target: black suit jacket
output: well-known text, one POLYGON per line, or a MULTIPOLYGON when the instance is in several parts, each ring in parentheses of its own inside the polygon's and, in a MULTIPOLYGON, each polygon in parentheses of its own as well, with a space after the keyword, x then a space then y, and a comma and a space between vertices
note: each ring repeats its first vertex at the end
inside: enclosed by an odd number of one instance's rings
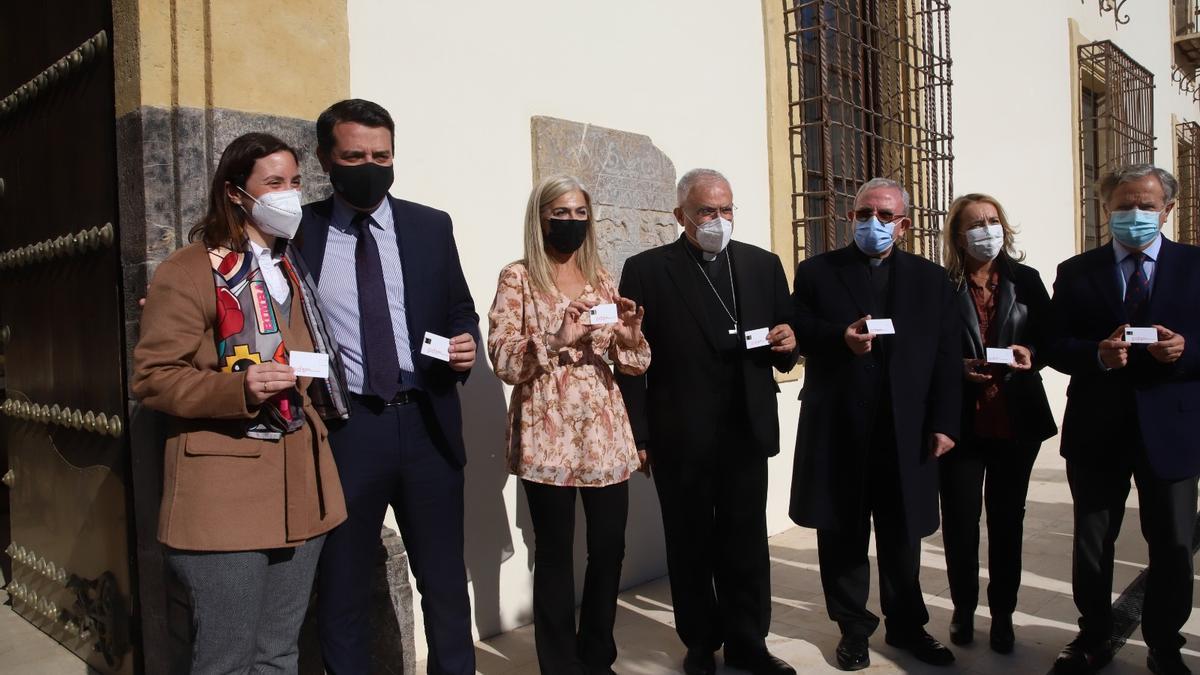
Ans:
MULTIPOLYGON (((625 262, 619 293, 645 307, 643 331, 655 355, 644 376, 617 375, 638 444, 646 446, 654 467, 666 467, 689 457, 718 450, 718 431, 742 412, 722 409, 720 402, 727 397, 714 390, 711 370, 719 357, 704 295, 712 292, 681 236, 680 240, 635 255, 625 262)), ((751 245, 731 240, 728 249, 732 260, 740 329, 751 330, 788 323, 791 312, 784 269, 777 255, 751 245)), ((768 346, 739 352, 741 395, 736 397, 749 420, 752 436, 746 440, 746 450, 771 457, 780 451, 776 394, 779 390, 771 369, 787 372, 796 363, 797 355, 773 353, 768 346)))
POLYGON ((1147 325, 1158 324, 1185 336, 1184 355, 1173 364, 1161 364, 1141 347, 1132 347, 1127 367, 1104 372, 1098 361, 1098 344, 1128 319, 1124 310, 1114 252, 1111 244, 1078 255, 1059 265, 1052 306, 1056 319, 1049 365, 1071 376, 1060 452, 1068 461, 1123 464, 1132 459, 1130 444, 1140 437, 1153 470, 1161 479, 1176 480, 1200 475, 1200 259, 1199 248, 1173 243, 1164 237, 1154 273, 1147 325))
MULTIPOLYGON (((1000 280, 996 295, 996 347, 1009 347, 1016 344, 1028 347, 1033 355, 1033 369, 1026 371, 1007 370, 1000 382, 1014 438, 1022 441, 1041 442, 1055 435, 1057 429, 1039 371, 1046 365, 1045 349, 1051 330, 1050 298, 1037 270, 1002 257, 997 262, 1000 267, 1000 280)), ((984 359, 986 354, 977 313, 965 280, 958 288, 958 303, 963 322, 963 357, 973 359, 984 359)), ((973 436, 976 397, 983 385, 968 383, 964 384, 962 433, 964 437, 973 436)))
POLYGON ((914 536, 926 536, 938 528, 937 463, 930 452, 928 437, 933 431, 959 438, 962 382, 961 321, 954 289, 941 266, 897 249, 892 254, 890 314, 875 308, 867 268, 853 245, 800 262, 795 275, 793 323, 800 353, 806 357, 791 499, 790 516, 799 525, 821 529, 855 528, 864 499, 869 437, 874 427, 874 405, 881 400, 874 358, 853 355, 842 336, 848 326, 866 314, 893 320, 897 334, 877 337, 876 341, 890 341, 889 373, 890 397, 901 488, 908 531, 914 536))
MULTIPOLYGON (((404 280, 406 319, 415 368, 420 371, 422 385, 429 397, 440 431, 439 444, 459 466, 465 465, 466 457, 461 428, 462 420, 457 384, 466 380, 467 374, 452 370, 447 363, 421 354, 420 345, 426 331, 447 337, 470 333, 479 344, 478 315, 461 267, 448 213, 415 203, 390 197, 404 280)), ((302 223, 295 241, 314 279, 319 283, 332 214, 334 197, 304 206, 302 223)))

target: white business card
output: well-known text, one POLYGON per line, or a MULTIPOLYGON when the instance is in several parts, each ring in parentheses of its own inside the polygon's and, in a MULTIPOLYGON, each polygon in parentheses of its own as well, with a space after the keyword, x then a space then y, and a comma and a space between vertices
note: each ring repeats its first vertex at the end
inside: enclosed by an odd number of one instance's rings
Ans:
POLYGON ((1015 363, 1015 357, 1014 350, 1010 348, 989 348, 986 349, 986 361, 989 363, 1011 365, 1015 363))
POLYGON ((764 327, 759 329, 749 330, 745 332, 745 345, 746 349, 754 349, 767 346, 770 344, 767 338, 770 329, 764 327))
POLYGON ((866 323, 867 332, 876 335, 889 335, 897 333, 890 317, 882 319, 868 319, 866 323))
POLYGON ((616 304, 612 303, 607 303, 594 306, 589 311, 589 323, 593 325, 599 325, 610 324, 618 322, 618 312, 616 304))
POLYGON ((1153 327, 1127 327, 1125 330, 1125 342, 1133 344, 1152 344, 1158 341, 1158 336, 1157 329, 1153 327))
POLYGON ((430 332, 426 332, 423 339, 420 353, 447 362, 449 361, 449 339, 430 332))
POLYGON ((328 354, 298 351, 290 351, 289 356, 289 364, 293 369, 297 377, 327 378, 329 373, 329 359, 328 354))

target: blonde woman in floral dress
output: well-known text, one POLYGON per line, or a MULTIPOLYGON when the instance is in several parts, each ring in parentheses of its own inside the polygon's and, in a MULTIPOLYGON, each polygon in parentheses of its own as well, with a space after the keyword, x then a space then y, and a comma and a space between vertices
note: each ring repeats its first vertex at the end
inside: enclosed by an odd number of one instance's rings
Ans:
POLYGON ((612 367, 631 375, 643 374, 650 362, 650 349, 641 331, 643 309, 618 294, 616 286, 599 261, 590 195, 576 178, 563 176, 544 179, 534 188, 527 207, 524 241, 525 258, 502 269, 489 321, 488 351, 497 376, 514 387, 509 412, 507 453, 510 471, 522 479, 535 532, 534 605, 535 638, 541 673, 608 674, 616 657, 613 629, 624 546, 629 476, 645 467, 645 455, 636 449, 623 399, 614 381, 612 367), (574 606, 573 548, 576 493, 582 500, 586 517, 588 559, 579 624, 576 629, 574 606), (616 304, 616 323, 591 322, 590 309, 616 304))

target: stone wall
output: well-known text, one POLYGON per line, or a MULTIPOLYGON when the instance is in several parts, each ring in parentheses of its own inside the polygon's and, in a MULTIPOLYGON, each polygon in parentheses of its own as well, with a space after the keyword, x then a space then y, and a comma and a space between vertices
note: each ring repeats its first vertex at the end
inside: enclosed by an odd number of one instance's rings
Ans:
POLYGON ((673 241, 679 235, 673 212, 676 203, 674 163, 645 135, 549 117, 536 116, 531 119, 535 181, 557 174, 571 174, 582 181, 592 195, 601 258, 614 280, 619 280, 625 259, 638 252, 673 241))

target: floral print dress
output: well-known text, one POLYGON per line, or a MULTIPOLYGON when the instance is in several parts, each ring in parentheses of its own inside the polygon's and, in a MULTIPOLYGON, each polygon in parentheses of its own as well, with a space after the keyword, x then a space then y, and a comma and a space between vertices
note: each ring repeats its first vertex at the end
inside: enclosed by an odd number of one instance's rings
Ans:
MULTIPOLYGON (((538 483, 562 486, 601 487, 625 481, 640 465, 624 401, 605 356, 624 374, 642 375, 650 364, 651 351, 643 335, 638 345, 630 350, 619 345, 614 324, 600 327, 574 345, 552 354, 547 348, 545 337, 558 331, 570 299, 560 292, 547 293, 537 290, 524 265, 518 261, 503 268, 489 316, 488 352, 498 378, 514 387, 509 408, 506 445, 509 470, 520 478, 538 483)), ((608 273, 601 270, 597 289, 588 283, 578 300, 588 304, 614 303, 619 294, 608 273)))

